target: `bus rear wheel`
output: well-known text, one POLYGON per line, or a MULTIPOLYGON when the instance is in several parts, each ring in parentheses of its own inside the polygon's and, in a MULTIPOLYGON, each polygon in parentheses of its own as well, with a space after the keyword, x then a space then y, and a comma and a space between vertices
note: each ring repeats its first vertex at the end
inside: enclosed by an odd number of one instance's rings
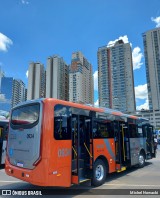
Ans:
POLYGON ((139 157, 139 168, 143 168, 145 164, 145 156, 143 152, 140 152, 139 157))
POLYGON ((105 181, 106 179, 107 169, 105 164, 103 160, 99 159, 95 161, 93 169, 93 177, 91 183, 93 186, 98 186, 102 185, 105 181))

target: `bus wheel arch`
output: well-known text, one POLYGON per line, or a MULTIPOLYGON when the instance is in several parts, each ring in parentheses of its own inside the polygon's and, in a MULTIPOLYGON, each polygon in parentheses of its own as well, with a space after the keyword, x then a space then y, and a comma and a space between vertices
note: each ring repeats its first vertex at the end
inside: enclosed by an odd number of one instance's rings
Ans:
POLYGON ((92 185, 95 186, 99 186, 103 184, 105 182, 107 174, 108 174, 109 170, 108 162, 106 158, 104 156, 100 156, 94 161, 93 168, 93 176, 91 182, 92 185))
POLYGON ((145 164, 146 157, 146 153, 145 153, 144 149, 141 149, 139 153, 138 159, 139 163, 139 165, 138 163, 139 168, 143 168, 145 164))

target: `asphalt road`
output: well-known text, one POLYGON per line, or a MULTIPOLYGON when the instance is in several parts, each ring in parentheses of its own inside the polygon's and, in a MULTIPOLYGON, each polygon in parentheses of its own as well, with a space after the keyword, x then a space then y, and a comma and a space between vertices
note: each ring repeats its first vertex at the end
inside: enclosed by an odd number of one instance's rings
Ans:
MULTIPOLYGON (((57 197, 61 196, 70 197, 82 197, 87 196, 87 197, 91 195, 95 197, 129 197, 136 197, 134 198, 141 197, 160 197, 160 144, 157 150, 157 157, 147 161, 145 167, 140 169, 134 167, 126 170, 126 171, 119 173, 114 173, 109 175, 106 180, 105 184, 99 187, 95 188, 90 186, 90 182, 79 185, 73 185, 70 189, 62 188, 55 188, 53 187, 47 188, 49 192, 57 197), (158 189, 158 195, 144 195, 144 191, 147 193, 151 191, 156 192, 158 189), (72 195, 64 195, 69 191, 72 195), (58 192, 59 195, 55 195, 55 192, 58 192)), ((25 194, 25 190, 36 190, 39 194, 43 187, 34 186, 30 184, 6 175, 4 169, 0 169, 0 190, 22 190, 25 194)), ((1 196, 2 197, 11 197, 9 196, 5 196, 1 196)), ((15 197, 21 197, 19 196, 12 196, 15 197)), ((27 197, 33 197, 31 196, 24 196, 27 197)))

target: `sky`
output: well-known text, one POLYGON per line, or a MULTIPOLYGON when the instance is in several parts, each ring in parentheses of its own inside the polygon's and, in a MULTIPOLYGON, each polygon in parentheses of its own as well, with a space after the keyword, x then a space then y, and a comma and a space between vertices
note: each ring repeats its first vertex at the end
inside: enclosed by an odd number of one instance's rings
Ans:
POLYGON ((27 72, 30 62, 41 62, 46 67, 47 58, 55 54, 63 58, 67 64, 71 64, 71 54, 76 51, 81 51, 83 54, 93 66, 94 86, 94 99, 96 105, 98 101, 98 77, 97 54, 98 48, 115 42, 118 39, 122 39, 127 42, 131 43, 132 51, 134 75, 134 81, 137 109, 148 109, 147 87, 146 80, 145 67, 144 52, 142 34, 147 31, 160 26, 160 0, 85 0, 0 0, 0 67, 5 72, 5 76, 23 80, 27 87, 28 84, 27 72))

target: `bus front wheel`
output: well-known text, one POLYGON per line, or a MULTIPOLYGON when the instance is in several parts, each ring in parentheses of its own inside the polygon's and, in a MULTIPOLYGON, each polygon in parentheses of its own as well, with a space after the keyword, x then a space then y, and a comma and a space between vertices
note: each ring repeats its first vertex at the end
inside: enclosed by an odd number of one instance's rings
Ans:
POLYGON ((105 181, 106 180, 106 176, 107 172, 106 173, 107 169, 106 166, 103 160, 99 159, 95 161, 93 169, 93 173, 92 184, 94 186, 98 186, 102 185, 105 181))
POLYGON ((143 152, 140 152, 139 157, 139 168, 143 168, 145 164, 145 156, 143 152))

